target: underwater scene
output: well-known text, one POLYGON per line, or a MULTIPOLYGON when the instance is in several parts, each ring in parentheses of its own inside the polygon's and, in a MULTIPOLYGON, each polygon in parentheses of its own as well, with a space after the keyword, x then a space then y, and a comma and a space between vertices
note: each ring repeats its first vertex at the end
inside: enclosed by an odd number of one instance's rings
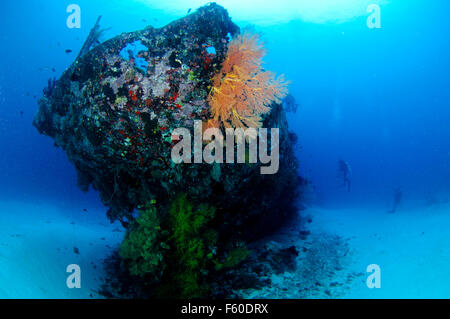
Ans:
MULTIPOLYGON (((0 155, 0 299, 213 299, 450 299, 450 39, 450 1, 362 0, 218 0, 214 3, 204 0, 5 0, 0 2, 0 140, 4 148, 0 155)), ((188 314, 203 310, 188 308, 188 314)))

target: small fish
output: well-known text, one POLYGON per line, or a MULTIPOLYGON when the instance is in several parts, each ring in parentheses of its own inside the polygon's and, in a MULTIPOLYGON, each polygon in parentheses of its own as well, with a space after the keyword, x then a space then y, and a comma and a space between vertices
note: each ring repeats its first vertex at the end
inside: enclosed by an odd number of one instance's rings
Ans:
POLYGON ((83 211, 85 212, 89 211, 85 208, 83 208, 83 211))
POLYGON ((74 246, 73 248, 73 252, 78 255, 80 254, 80 252, 78 248, 74 246))
POLYGON ((21 109, 20 114, 22 117, 24 113, 21 109))
POLYGON ((189 8, 189 10, 187 12, 188 15, 192 10, 192 8, 189 8))
POLYGON ((72 50, 70 49, 66 49, 65 52, 66 53, 68 54, 72 52, 72 50))
POLYGON ((148 21, 146 19, 142 19, 142 22, 146 23, 148 21))
POLYGON ((52 71, 52 72, 56 72, 56 70, 53 66, 52 71))

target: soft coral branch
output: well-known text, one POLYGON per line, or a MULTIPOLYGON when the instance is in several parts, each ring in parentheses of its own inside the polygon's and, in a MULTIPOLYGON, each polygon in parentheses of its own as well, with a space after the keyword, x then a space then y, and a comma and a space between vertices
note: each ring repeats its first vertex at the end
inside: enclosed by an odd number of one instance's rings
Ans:
POLYGON ((266 71, 262 68, 262 59, 266 52, 260 43, 258 35, 245 32, 244 34, 237 37, 230 42, 227 55, 220 72, 213 77, 213 87, 210 93, 209 98, 210 109, 212 117, 207 126, 211 127, 219 123, 223 123, 225 127, 243 128, 248 127, 256 128, 261 126, 261 116, 269 112, 270 106, 273 102, 280 103, 282 98, 287 94, 287 82, 285 82, 283 76, 276 78, 272 72, 266 71))

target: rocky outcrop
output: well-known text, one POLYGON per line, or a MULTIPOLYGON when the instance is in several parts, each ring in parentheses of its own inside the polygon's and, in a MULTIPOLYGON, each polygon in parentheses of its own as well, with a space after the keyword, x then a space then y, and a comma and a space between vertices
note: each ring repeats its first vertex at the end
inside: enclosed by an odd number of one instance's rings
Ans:
POLYGON ((270 112, 263 117, 263 127, 280 129, 280 161, 278 174, 260 175, 260 163, 228 164, 176 164, 170 159, 173 145, 172 132, 178 127, 192 128, 195 120, 206 121, 211 116, 207 102, 212 79, 219 70, 226 56, 229 40, 240 31, 230 19, 226 10, 215 4, 210 4, 185 17, 159 29, 148 27, 144 30, 122 34, 99 45, 77 59, 51 87, 46 89, 33 123, 40 133, 50 136, 56 145, 64 150, 78 172, 78 184, 84 191, 91 187, 100 193, 101 199, 108 208, 108 217, 112 220, 120 220, 126 228, 135 220, 137 208, 152 204, 162 216, 176 196, 183 193, 195 204, 207 204, 215 208, 216 213, 211 225, 219 234, 218 249, 227 243, 252 239, 281 225, 296 209, 294 203, 301 180, 297 175, 297 161, 294 155, 295 136, 290 133, 282 106, 274 103, 270 112))

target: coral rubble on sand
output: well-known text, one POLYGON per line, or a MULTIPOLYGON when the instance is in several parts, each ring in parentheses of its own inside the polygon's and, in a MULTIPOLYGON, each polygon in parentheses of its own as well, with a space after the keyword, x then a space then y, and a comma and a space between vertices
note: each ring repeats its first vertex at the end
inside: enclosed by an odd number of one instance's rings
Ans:
MULTIPOLYGON (((264 97, 264 111, 257 116, 263 127, 280 129, 280 169, 275 175, 260 175, 260 164, 176 164, 171 160, 172 130, 181 127, 192 128, 194 120, 206 121, 214 117, 208 102, 213 82, 227 57, 230 39, 238 35, 240 30, 230 19, 226 10, 215 4, 210 4, 185 17, 159 29, 148 27, 144 30, 122 34, 99 45, 79 57, 56 82, 50 84, 40 102, 34 125, 40 132, 53 138, 55 145, 63 149, 77 170, 79 186, 86 191, 91 186, 100 193, 101 199, 108 208, 108 217, 112 220, 120 220, 129 232, 118 254, 113 258, 121 268, 116 283, 116 291, 104 294, 133 297, 152 296, 156 290, 160 295, 181 296, 203 296, 214 293, 208 283, 219 273, 230 267, 237 267, 247 255, 245 243, 277 227, 297 210, 294 203, 301 180, 297 175, 298 164, 293 151, 295 136, 289 132, 284 112, 276 97, 278 90, 283 95, 284 87, 272 87, 264 97), (126 290, 119 279, 127 281, 133 288, 126 290), (192 212, 202 212, 201 218, 192 216, 192 212), (178 200, 180 207, 172 207, 178 200), (178 289, 164 289, 171 285, 178 289), (183 267, 187 271, 180 275, 183 267)), ((265 72, 259 76, 271 85, 265 72)))

